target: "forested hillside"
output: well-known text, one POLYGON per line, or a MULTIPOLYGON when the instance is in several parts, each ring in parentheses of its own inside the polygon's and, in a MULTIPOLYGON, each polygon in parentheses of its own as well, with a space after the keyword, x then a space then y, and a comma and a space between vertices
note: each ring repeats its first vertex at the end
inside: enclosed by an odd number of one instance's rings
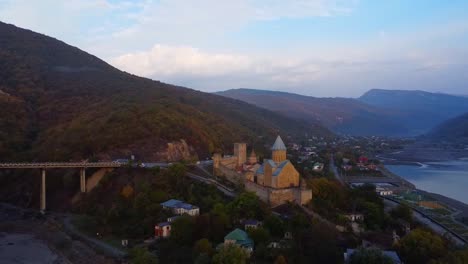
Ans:
POLYGON ((165 147, 167 142, 185 139, 201 156, 208 156, 211 151, 229 149, 235 141, 257 142, 259 137, 270 138, 277 134, 298 135, 308 134, 328 135, 329 131, 318 125, 308 125, 272 112, 239 101, 138 77, 118 70, 98 58, 50 37, 0 22, 0 110, 0 160, 62 160, 92 158, 114 158, 131 153, 140 155, 141 159, 152 160, 159 158, 156 153, 165 147))
POLYGON ((446 121, 436 127, 423 137, 424 139, 437 140, 441 140, 453 142, 458 143, 468 144, 468 113, 462 115, 452 119, 446 121))
POLYGON ((433 93, 424 91, 412 90, 392 90, 374 89, 367 92, 359 98, 361 102, 393 112, 398 118, 398 123, 409 128, 412 135, 419 135, 427 133, 437 125, 447 120, 468 112, 468 98, 463 96, 458 96, 440 93, 433 93))
POLYGON ((351 98, 320 98, 283 92, 248 89, 233 89, 217 93, 224 96, 237 99, 295 118, 299 118, 313 124, 321 123, 334 131, 340 133, 356 135, 407 135, 407 130, 404 125, 399 125, 396 117, 392 112, 372 106, 351 98))

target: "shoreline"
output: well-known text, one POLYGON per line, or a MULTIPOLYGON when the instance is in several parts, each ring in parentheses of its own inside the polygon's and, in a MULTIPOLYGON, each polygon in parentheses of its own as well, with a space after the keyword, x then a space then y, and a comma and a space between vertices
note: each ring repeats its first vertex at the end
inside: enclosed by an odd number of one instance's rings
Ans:
MULTIPOLYGON (((397 174, 393 172, 389 169, 385 167, 387 165, 398 165, 417 166, 421 168, 426 168, 430 165, 425 164, 421 162, 408 162, 402 161, 404 162, 397 162, 390 164, 384 163, 384 167, 386 172, 403 180, 410 183, 416 187, 413 189, 436 200, 448 206, 461 211, 461 215, 468 218, 468 204, 462 201, 441 194, 420 189, 414 184, 409 180, 405 179, 404 177, 397 174)), ((461 160, 467 160, 465 158, 461 160)))

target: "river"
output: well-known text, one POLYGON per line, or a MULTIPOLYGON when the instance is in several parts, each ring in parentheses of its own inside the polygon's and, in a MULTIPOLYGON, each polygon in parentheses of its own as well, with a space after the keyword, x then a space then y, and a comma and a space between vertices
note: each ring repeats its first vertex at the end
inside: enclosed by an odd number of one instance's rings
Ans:
POLYGON ((449 161, 420 163, 417 165, 384 165, 387 169, 396 174, 415 184, 418 189, 440 194, 460 201, 468 204, 468 158, 464 158, 462 159, 449 161))

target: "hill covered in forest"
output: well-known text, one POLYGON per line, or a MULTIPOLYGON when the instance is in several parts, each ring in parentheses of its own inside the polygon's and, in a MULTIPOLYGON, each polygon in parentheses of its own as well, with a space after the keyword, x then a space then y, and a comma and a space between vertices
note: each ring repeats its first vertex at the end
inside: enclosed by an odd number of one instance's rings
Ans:
POLYGON ((452 142, 456 142, 466 144, 468 144, 468 112, 462 115, 451 119, 446 121, 432 129, 428 134, 423 137, 425 139, 438 140, 442 140, 452 142))
POLYGON ((416 90, 394 90, 372 89, 357 99, 364 103, 390 111, 398 116, 397 122, 410 129, 411 134, 415 135, 428 133, 432 128, 445 121, 460 115, 464 113, 468 112, 468 98, 463 96, 452 95, 440 93, 434 93, 416 90))
POLYGON ((0 110, 0 160, 62 160, 91 158, 108 159, 136 153, 143 160, 160 160, 168 142, 185 139, 192 150, 202 156, 208 156, 212 151, 230 149, 233 142, 242 140, 251 143, 258 143, 260 137, 271 139, 278 133, 291 136, 308 134, 331 135, 328 130, 318 125, 305 124, 284 116, 240 101, 135 76, 119 70, 96 57, 56 39, 0 22, 0 110))
POLYGON ((418 91, 386 90, 374 89, 367 92, 359 98, 320 98, 284 92, 248 89, 232 89, 216 93, 224 96, 237 99, 295 118, 299 118, 313 124, 321 123, 337 133, 366 136, 371 135, 394 136, 413 136, 425 134, 435 126, 444 121, 468 111, 468 97, 418 91))
POLYGON ((407 131, 404 126, 398 125, 392 112, 370 105, 361 102, 355 99, 349 98, 320 98, 290 93, 274 91, 247 89, 233 89, 216 93, 231 98, 238 99, 294 118, 298 118, 306 121, 310 123, 321 123, 334 131, 340 133, 356 135, 406 135, 407 131))

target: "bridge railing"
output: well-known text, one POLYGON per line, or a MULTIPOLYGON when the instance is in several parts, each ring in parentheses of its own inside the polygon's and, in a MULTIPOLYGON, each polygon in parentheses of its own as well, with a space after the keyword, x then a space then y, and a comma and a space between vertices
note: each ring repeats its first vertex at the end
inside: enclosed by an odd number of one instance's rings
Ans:
POLYGON ((26 162, 4 163, 0 163, 0 169, 9 169, 32 168, 44 168, 42 169, 49 168, 114 168, 123 166, 118 162, 26 162))

